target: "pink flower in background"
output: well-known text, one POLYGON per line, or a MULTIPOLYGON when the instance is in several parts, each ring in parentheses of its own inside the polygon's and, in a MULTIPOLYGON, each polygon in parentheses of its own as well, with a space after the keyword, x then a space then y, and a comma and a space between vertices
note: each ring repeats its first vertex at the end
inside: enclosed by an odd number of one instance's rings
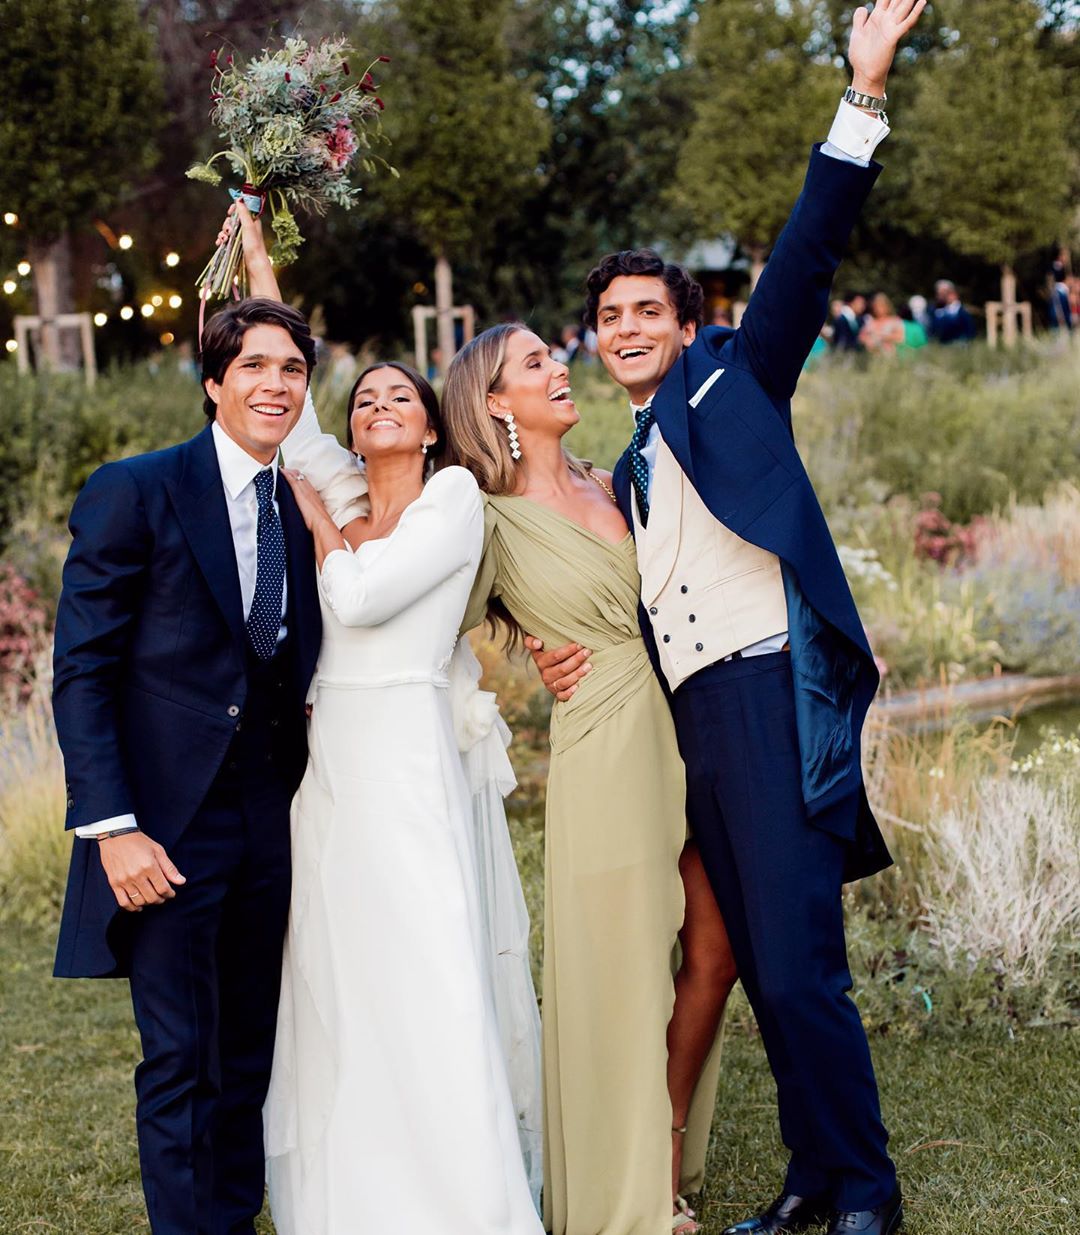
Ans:
POLYGON ((347 166, 357 148, 357 141, 355 133, 351 125, 346 122, 341 122, 326 136, 326 147, 329 157, 329 164, 336 170, 340 170, 347 166))

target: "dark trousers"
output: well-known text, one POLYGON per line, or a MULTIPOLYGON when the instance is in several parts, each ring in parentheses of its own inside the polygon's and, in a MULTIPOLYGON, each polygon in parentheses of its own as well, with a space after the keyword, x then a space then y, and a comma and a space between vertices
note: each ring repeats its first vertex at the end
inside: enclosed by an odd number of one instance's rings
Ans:
POLYGON ((786 1190, 804 1196, 828 1195, 839 1209, 869 1209, 887 1199, 895 1186, 895 1169, 888 1156, 869 1048, 857 1010, 846 994, 852 985, 846 958, 841 892, 844 857, 843 842, 809 823, 803 801, 789 653, 783 652, 710 665, 676 689, 672 707, 688 780, 688 819, 725 920, 743 985, 756 1016, 777 1087, 781 1133, 791 1155, 786 1190))
POLYGON ((263 1202, 264 1178, 262 1107, 268 1087, 274 1041, 283 942, 290 892, 289 798, 264 757, 244 775, 244 761, 232 759, 170 855, 187 880, 171 901, 144 909, 134 925, 131 992, 144 1058, 136 1072, 138 1142, 145 1196, 153 1235, 251 1235, 263 1202))

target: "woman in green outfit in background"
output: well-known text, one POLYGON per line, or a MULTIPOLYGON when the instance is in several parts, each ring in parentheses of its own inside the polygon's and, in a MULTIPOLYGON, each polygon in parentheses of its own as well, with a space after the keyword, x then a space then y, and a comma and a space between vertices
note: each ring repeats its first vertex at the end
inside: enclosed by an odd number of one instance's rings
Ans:
POLYGON ((672 1196, 701 1184, 719 1066, 716 1041, 724 1004, 736 976, 722 919, 686 828, 684 777, 670 713, 638 627, 639 582, 634 543, 610 491, 610 477, 567 455, 561 439, 578 420, 565 365, 554 361, 545 342, 521 324, 506 324, 484 331, 453 360, 443 395, 450 462, 470 469, 486 497, 486 550, 466 618, 466 629, 489 613, 518 634, 525 630, 554 648, 575 641, 589 650, 592 670, 568 701, 553 705, 546 817, 543 1006, 545 1121, 545 1226, 556 1235, 689 1235, 700 1228, 672 1196), (673 982, 671 958, 679 941, 683 962, 673 982))

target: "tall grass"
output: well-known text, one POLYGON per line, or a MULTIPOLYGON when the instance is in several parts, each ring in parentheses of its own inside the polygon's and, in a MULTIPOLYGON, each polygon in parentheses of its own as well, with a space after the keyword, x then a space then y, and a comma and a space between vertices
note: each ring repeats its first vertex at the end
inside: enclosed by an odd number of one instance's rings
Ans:
POLYGON ((33 926, 54 927, 59 919, 66 870, 71 848, 71 835, 64 831, 65 803, 64 773, 45 687, 38 685, 27 703, 17 711, 8 708, 0 729, 0 918, 33 926))

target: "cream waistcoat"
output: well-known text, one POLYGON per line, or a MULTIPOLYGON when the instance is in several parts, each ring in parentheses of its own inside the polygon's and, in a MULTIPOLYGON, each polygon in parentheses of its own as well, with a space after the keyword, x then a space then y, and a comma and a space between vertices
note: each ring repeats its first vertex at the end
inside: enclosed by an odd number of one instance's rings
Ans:
POLYGON ((642 599, 652 621, 662 668, 672 691, 698 670, 788 628, 787 610, 779 559, 774 555, 737 537, 710 513, 660 435, 650 489, 650 512, 647 527, 641 524, 635 495, 632 502, 642 599))

